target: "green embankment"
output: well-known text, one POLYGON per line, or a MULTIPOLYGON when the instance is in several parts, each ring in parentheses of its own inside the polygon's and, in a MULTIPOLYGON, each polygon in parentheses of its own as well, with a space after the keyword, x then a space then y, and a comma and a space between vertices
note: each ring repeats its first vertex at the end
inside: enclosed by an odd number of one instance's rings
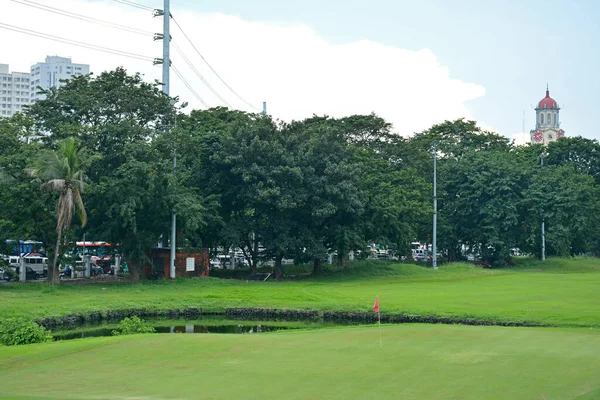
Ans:
POLYGON ((249 335, 151 335, 98 338, 3 348, 0 354, 1 397, 15 399, 167 399, 222 399, 245 398, 276 399, 453 399, 558 399, 591 398, 600 385, 600 334, 585 329, 480 327, 413 324, 383 327, 380 349, 380 332, 376 326, 326 329, 313 331, 294 331, 249 335))
POLYGON ((357 311, 370 311, 375 297, 379 295, 382 312, 465 317, 506 321, 524 321, 562 326, 600 326, 600 260, 596 258, 552 259, 544 263, 527 259, 519 261, 516 267, 498 270, 488 270, 461 263, 442 266, 438 271, 414 265, 379 262, 357 262, 347 271, 331 270, 319 278, 282 282, 250 282, 234 280, 206 279, 148 282, 137 284, 113 284, 73 285, 65 284, 52 288, 45 284, 0 285, 0 317, 22 316, 30 318, 130 308, 170 309, 174 308, 197 307, 212 311, 222 311, 229 307, 257 307, 357 311))

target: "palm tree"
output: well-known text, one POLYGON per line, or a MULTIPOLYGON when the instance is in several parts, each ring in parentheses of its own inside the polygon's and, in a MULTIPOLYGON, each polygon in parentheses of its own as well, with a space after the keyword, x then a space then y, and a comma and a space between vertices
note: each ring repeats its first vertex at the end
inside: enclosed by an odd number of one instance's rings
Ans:
POLYGON ((59 281, 57 262, 62 233, 70 228, 74 211, 78 213, 83 228, 86 224, 87 216, 81 195, 83 190, 85 175, 85 158, 75 138, 71 137, 58 142, 58 148, 54 151, 45 150, 36 158, 32 167, 26 170, 29 174, 42 180, 42 188, 52 190, 60 193, 56 209, 57 221, 56 231, 57 239, 52 266, 49 276, 53 285, 59 281))

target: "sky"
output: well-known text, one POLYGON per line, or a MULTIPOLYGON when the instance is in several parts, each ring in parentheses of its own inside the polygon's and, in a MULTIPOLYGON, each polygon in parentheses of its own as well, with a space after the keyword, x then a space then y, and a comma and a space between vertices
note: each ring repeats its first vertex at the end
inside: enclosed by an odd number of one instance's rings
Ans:
MULTIPOLYGON (((234 92, 221 82, 172 23, 172 41, 221 98, 217 97, 193 71, 173 46, 171 58, 173 65, 208 106, 228 105, 254 112, 266 101, 269 114, 286 121, 324 114, 336 117, 374 112, 392 122, 397 133, 407 135, 424 130, 436 123, 462 117, 475 120, 485 129, 493 130, 522 144, 535 124, 535 104, 544 97, 547 83, 551 94, 561 107, 561 126, 568 135, 600 139, 594 119, 596 108, 594 96, 600 92, 599 55, 598 50, 600 3, 592 0, 555 1, 421 0, 287 0, 171 0, 172 14, 207 61, 234 92)), ((38 3, 151 32, 162 31, 161 18, 153 18, 151 12, 109 0, 1 0, 0 23, 151 57, 162 57, 162 43, 146 36, 126 32, 70 18, 22 4, 38 3)), ((122 66, 130 72, 141 72, 147 80, 161 79, 161 68, 148 62, 100 52, 18 33, 0 28, 0 63, 9 64, 12 71, 28 71, 30 66, 50 55, 71 56, 74 63, 88 63, 95 74, 122 66)), ((171 94, 190 104, 189 108, 204 108, 172 70, 171 77, 171 94)), ((134 0, 139 4, 162 9, 162 0, 134 0)))

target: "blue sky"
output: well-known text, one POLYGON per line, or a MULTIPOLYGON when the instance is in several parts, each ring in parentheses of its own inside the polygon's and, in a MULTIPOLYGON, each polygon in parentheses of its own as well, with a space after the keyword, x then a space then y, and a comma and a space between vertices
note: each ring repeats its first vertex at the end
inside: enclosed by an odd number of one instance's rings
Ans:
MULTIPOLYGON (((531 107, 545 96, 545 85, 549 83, 551 95, 564 107, 561 112, 562 126, 568 134, 600 138, 600 134, 595 127, 596 103, 595 97, 600 91, 600 56, 598 41, 600 37, 600 2, 589 0, 560 1, 554 0, 537 1, 437 0, 404 1, 382 0, 291 0, 287 1, 247 0, 172 0, 174 10, 182 6, 204 12, 221 12, 240 16, 246 20, 298 22, 309 25, 322 37, 332 42, 341 43, 367 39, 409 50, 430 49, 449 70, 452 77, 483 85, 486 89, 485 96, 466 103, 474 116, 507 135, 521 131, 523 111, 525 111, 526 132, 534 125, 534 112, 531 107)), ((146 0, 146 4, 157 6, 161 3, 146 0)))
MULTIPOLYGON (((560 104, 562 127, 568 134, 600 139, 595 126, 595 97, 600 90, 598 39, 600 35, 600 2, 591 0, 555 1, 421 0, 417 1, 385 0, 253 0, 171 0, 172 11, 197 46, 229 85, 258 107, 267 99, 271 115, 284 120, 304 118, 316 113, 337 116, 374 111, 393 123, 398 133, 408 134, 425 129, 435 123, 464 116, 509 137, 522 132, 523 111, 525 115, 525 133, 534 127, 534 105, 544 97, 547 81, 552 97, 560 104)), ((161 42, 74 19, 7 1, 0 22, 49 34, 153 57, 161 57, 161 42)), ((94 74, 123 65, 129 72, 140 72, 149 80, 160 79, 160 68, 148 62, 103 53, 1 29, 0 63, 10 64, 11 70, 24 71, 47 55, 71 56, 74 62, 90 64, 94 74)), ((161 31, 161 21, 148 12, 110 0, 35 0, 39 3, 154 32, 161 31)), ((178 31, 173 30, 173 37, 198 70, 235 109, 245 107, 197 56, 178 31)), ((172 52, 173 63, 209 106, 222 105, 177 53, 172 52)), ((190 102, 190 108, 203 106, 177 77, 172 76, 172 94, 190 102)), ((162 8, 163 0, 133 0, 152 7, 162 8)))

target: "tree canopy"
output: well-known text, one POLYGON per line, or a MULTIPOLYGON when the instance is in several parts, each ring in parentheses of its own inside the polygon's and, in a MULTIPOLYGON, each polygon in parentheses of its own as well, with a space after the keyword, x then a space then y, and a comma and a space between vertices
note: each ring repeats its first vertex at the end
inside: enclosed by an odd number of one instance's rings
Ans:
POLYGON ((44 93, 47 97, 11 119, 0 119, 0 228, 4 239, 35 239, 44 242, 48 251, 58 254, 63 232, 69 241, 85 233, 88 238, 117 243, 129 262, 131 278, 136 280, 150 250, 160 242, 168 244, 171 211, 178 213, 178 243, 183 247, 217 249, 239 248, 247 255, 252 271, 265 259, 274 260, 276 277, 283 278, 283 258, 313 263, 315 274, 328 254, 337 254, 337 261, 343 266, 349 253, 367 257, 373 244, 385 246, 400 256, 410 256, 412 242, 431 243, 432 222, 433 145, 438 153, 438 247, 445 259, 457 260, 469 253, 477 254, 485 265, 500 266, 510 262, 511 253, 517 248, 539 256, 541 222, 546 223, 548 255, 599 253, 600 233, 597 227, 600 180, 600 144, 595 140, 574 137, 562 138, 546 147, 538 145, 516 146, 501 135, 481 130, 473 120, 446 121, 407 138, 394 134, 393 126, 375 114, 341 117, 315 116, 299 121, 281 122, 265 116, 220 107, 183 113, 176 106, 178 99, 163 95, 159 83, 145 83, 139 74, 130 75, 121 68, 100 74, 77 77, 44 93), (87 225, 69 225, 74 208, 87 214, 87 225), (34 177, 57 189, 57 193, 40 190, 40 183, 26 173, 27 167, 34 177))

